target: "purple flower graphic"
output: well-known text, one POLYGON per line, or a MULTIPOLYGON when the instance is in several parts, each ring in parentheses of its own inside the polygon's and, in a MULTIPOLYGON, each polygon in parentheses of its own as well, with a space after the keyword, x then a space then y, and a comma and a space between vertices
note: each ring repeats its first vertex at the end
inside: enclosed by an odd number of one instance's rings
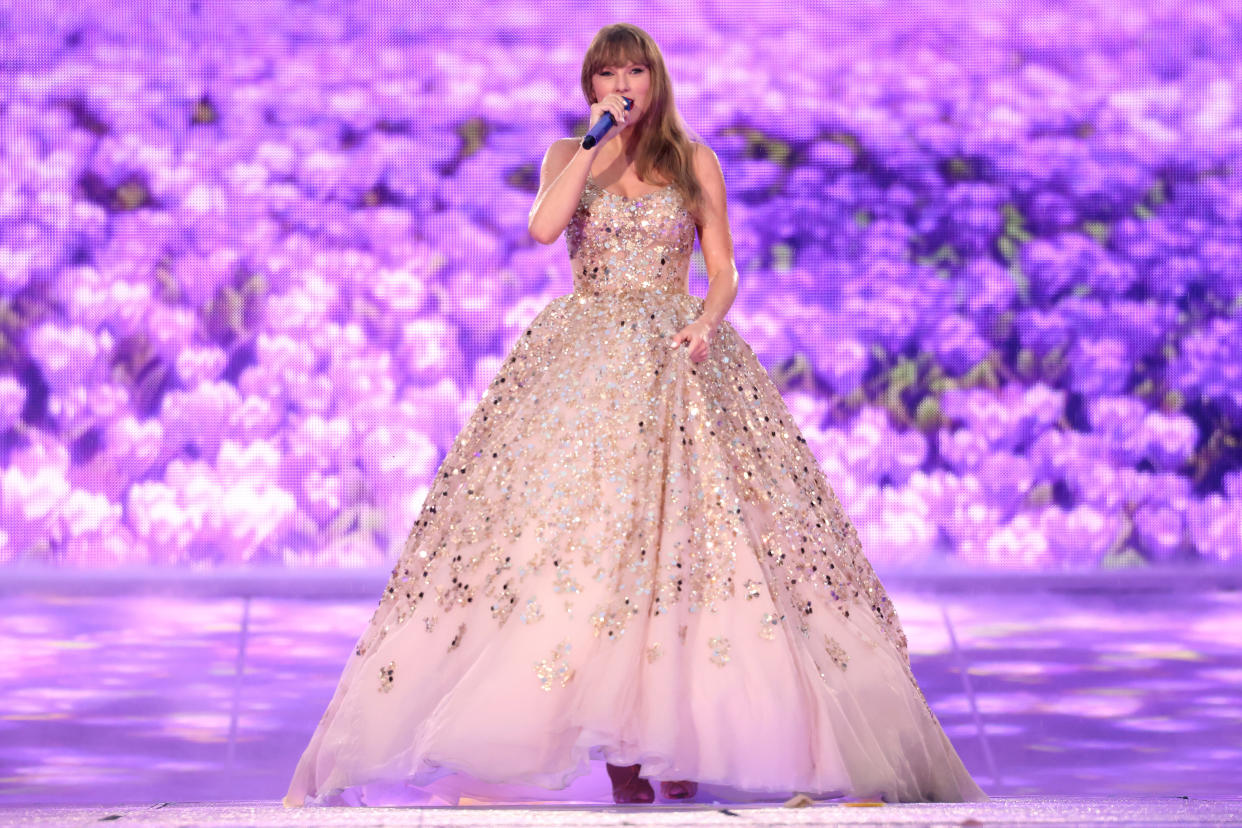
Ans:
MULTIPOLYGON (((152 17, 89 1, 56 18, 31 8, 5 66, 7 139, 0 149, 0 425, 11 445, 0 479, 0 561, 70 566, 267 564, 333 566, 385 564, 415 518, 437 463, 522 332, 549 302, 573 289, 564 243, 536 245, 525 228, 546 147, 585 125, 574 50, 544 48, 556 16, 544 8, 486 9, 468 3, 420 16, 377 7, 346 21, 333 6, 264 2, 152 17), (153 81, 196 77, 202 89, 153 81)), ((778 382, 831 483, 857 515, 867 553, 897 563, 947 557, 968 565, 1044 570, 1124 561, 1233 563, 1240 559, 1242 400, 1242 193, 1228 173, 1239 151, 1227 71, 1209 29, 1194 28, 1203 50, 1152 49, 1150 33, 1208 13, 1198 7, 1141 8, 1143 27, 1090 12, 1092 37, 1075 43, 1073 69, 1030 27, 1007 25, 1014 9, 927 6, 884 17, 827 4, 749 8, 744 25, 715 7, 662 33, 682 115, 723 166, 740 291, 727 317, 778 382), (867 30, 865 57, 845 39, 825 47, 789 36, 791 21, 820 30, 867 30), (910 30, 957 33, 911 48, 910 30)), ((706 290, 706 261, 695 254, 690 289, 706 290)))

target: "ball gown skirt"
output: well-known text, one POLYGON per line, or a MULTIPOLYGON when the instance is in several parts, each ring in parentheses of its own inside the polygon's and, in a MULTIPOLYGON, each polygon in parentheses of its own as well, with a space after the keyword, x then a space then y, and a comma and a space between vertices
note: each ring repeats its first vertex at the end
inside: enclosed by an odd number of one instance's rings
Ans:
POLYGON ((764 367, 730 324, 720 323, 705 361, 693 363, 686 345, 671 349, 670 338, 700 314, 704 302, 687 291, 695 228, 678 191, 671 187, 628 199, 588 181, 566 235, 575 291, 552 300, 517 340, 443 461, 370 621, 349 655, 337 687, 295 770, 284 804, 508 803, 561 800, 612 802, 603 764, 640 765, 649 780, 697 780, 700 801, 780 800, 792 795, 878 797, 890 802, 983 800, 909 670, 906 640, 893 607, 860 547, 858 536, 764 367))

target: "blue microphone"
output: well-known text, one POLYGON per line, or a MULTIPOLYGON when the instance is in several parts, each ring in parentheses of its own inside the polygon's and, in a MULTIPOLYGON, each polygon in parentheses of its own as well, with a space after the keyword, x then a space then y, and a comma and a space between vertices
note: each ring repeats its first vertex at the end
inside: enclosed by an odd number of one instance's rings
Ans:
MULTIPOLYGON (((614 126, 615 122, 611 112, 605 111, 594 125, 583 138, 581 145, 583 149, 590 149, 614 126)), ((631 99, 623 97, 626 111, 631 109, 633 101, 631 99)))

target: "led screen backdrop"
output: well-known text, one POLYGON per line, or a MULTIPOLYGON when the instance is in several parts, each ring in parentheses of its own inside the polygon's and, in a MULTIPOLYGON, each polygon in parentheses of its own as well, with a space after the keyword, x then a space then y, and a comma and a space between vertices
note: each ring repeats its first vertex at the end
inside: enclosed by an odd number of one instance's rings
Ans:
MULTIPOLYGON (((573 289, 563 240, 541 247, 525 233, 541 157, 551 140, 585 129, 586 105, 576 84, 581 56, 598 26, 623 19, 647 28, 663 46, 682 114, 723 161, 741 282, 729 319, 775 377, 875 563, 1049 569, 1242 560, 1242 182, 1239 175, 1239 15, 1212 2, 776 3, 292 2, 58 3, 11 0, 0 13, 0 160, 0 427, 3 431, 0 562, 75 566, 379 566, 395 559, 440 460, 516 338, 548 301, 573 289)), ((699 258, 690 289, 706 290, 699 258)))

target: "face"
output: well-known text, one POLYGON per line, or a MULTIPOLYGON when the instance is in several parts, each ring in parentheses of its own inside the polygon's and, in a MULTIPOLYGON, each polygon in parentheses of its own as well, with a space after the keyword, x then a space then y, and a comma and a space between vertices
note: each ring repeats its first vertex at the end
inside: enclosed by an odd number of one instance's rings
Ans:
POLYGON ((625 128, 628 128, 640 120, 647 108, 651 75, 649 67, 641 63, 629 62, 623 66, 604 66, 591 77, 596 102, 615 92, 633 100, 625 128))

